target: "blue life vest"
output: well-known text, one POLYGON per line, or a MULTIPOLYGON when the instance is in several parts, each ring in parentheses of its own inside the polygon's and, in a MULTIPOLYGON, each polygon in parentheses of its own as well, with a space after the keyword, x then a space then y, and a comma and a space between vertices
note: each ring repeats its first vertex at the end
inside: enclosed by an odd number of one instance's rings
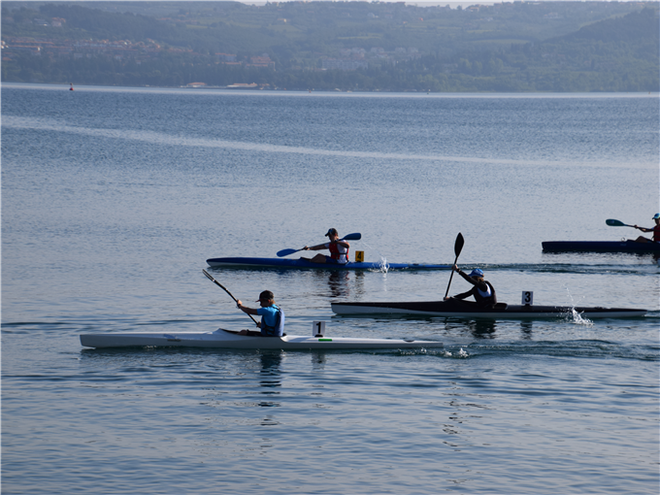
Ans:
POLYGON ((266 324, 264 316, 262 316, 261 323, 261 331, 262 335, 270 337, 280 337, 284 334, 283 330, 285 321, 285 316, 282 310, 278 307, 274 306, 277 310, 276 314, 275 323, 272 327, 266 324))

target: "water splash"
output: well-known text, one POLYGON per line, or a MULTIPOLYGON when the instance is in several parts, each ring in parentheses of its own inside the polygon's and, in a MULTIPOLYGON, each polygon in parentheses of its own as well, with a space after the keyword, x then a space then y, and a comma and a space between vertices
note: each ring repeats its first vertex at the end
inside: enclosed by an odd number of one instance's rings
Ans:
POLYGON ((387 262, 386 258, 385 258, 381 256, 381 261, 379 265, 379 271, 385 274, 388 272, 389 266, 388 262, 387 262))
MULTIPOLYGON (((460 359, 464 359, 469 357, 469 354, 461 348, 460 348, 455 357, 460 359)), ((454 357, 454 356, 451 351, 445 350, 444 352, 444 356, 447 357, 454 357)))
POLYGON ((566 314, 566 320, 575 324, 587 326, 593 326, 593 321, 592 321, 585 317, 575 309, 575 302, 573 297, 568 287, 566 287, 567 294, 570 300, 570 310, 566 314))
POLYGON ((567 312, 566 317, 567 321, 569 321, 575 324, 587 326, 593 326, 593 321, 585 317, 580 313, 573 307, 571 307, 569 312, 567 312))

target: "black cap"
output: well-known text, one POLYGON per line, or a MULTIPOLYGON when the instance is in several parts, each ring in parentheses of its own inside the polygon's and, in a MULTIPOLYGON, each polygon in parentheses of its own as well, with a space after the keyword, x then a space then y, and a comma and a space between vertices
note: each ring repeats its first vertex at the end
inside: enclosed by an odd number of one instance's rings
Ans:
POLYGON ((271 291, 265 290, 267 291, 262 291, 259 296, 259 300, 256 302, 258 302, 262 300, 272 300, 274 299, 274 295, 271 291))
POLYGON ((330 228, 326 234, 324 235, 327 236, 328 236, 332 234, 337 235, 339 234, 335 228, 330 228))

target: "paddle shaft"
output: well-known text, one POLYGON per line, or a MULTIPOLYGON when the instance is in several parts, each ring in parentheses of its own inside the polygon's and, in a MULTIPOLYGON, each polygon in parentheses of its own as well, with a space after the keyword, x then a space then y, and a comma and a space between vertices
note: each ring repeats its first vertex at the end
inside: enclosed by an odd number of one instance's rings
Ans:
MULTIPOLYGON (((278 257, 288 256, 288 255, 304 250, 304 247, 299 249, 284 249, 276 253, 278 257)), ((353 233, 347 235, 339 240, 341 241, 346 240, 361 240, 361 233, 353 233)))
MULTIPOLYGON (((238 304, 238 300, 221 284, 215 279, 205 270, 203 270, 203 272, 207 278, 208 278, 217 285, 221 288, 238 304)), ((246 314, 250 317, 255 324, 259 324, 258 323, 250 314, 246 313, 244 314, 246 314)))
POLYGON ((455 260, 453 265, 445 295, 445 299, 448 296, 449 290, 453 276, 454 271, 454 267, 456 264, 459 256, 464 244, 464 239, 461 233, 459 233, 455 241, 454 252, 455 250, 455 260))

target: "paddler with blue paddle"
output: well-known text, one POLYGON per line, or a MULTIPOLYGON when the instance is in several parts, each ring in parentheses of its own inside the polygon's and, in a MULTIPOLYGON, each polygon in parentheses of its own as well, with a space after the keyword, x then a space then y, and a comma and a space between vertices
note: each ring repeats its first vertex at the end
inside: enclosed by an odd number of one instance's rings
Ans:
POLYGON ((648 228, 640 227, 637 225, 633 225, 634 228, 647 233, 653 232, 653 239, 651 240, 643 236, 638 237, 635 242, 660 242, 660 213, 656 213, 653 218, 656 224, 654 228, 648 228))
POLYGON ((319 250, 328 249, 330 252, 330 257, 319 253, 312 258, 299 258, 316 263, 339 264, 346 264, 349 260, 349 252, 350 244, 344 239, 339 239, 338 231, 334 228, 330 228, 325 235, 329 238, 329 242, 313 246, 305 246, 302 250, 319 250))

